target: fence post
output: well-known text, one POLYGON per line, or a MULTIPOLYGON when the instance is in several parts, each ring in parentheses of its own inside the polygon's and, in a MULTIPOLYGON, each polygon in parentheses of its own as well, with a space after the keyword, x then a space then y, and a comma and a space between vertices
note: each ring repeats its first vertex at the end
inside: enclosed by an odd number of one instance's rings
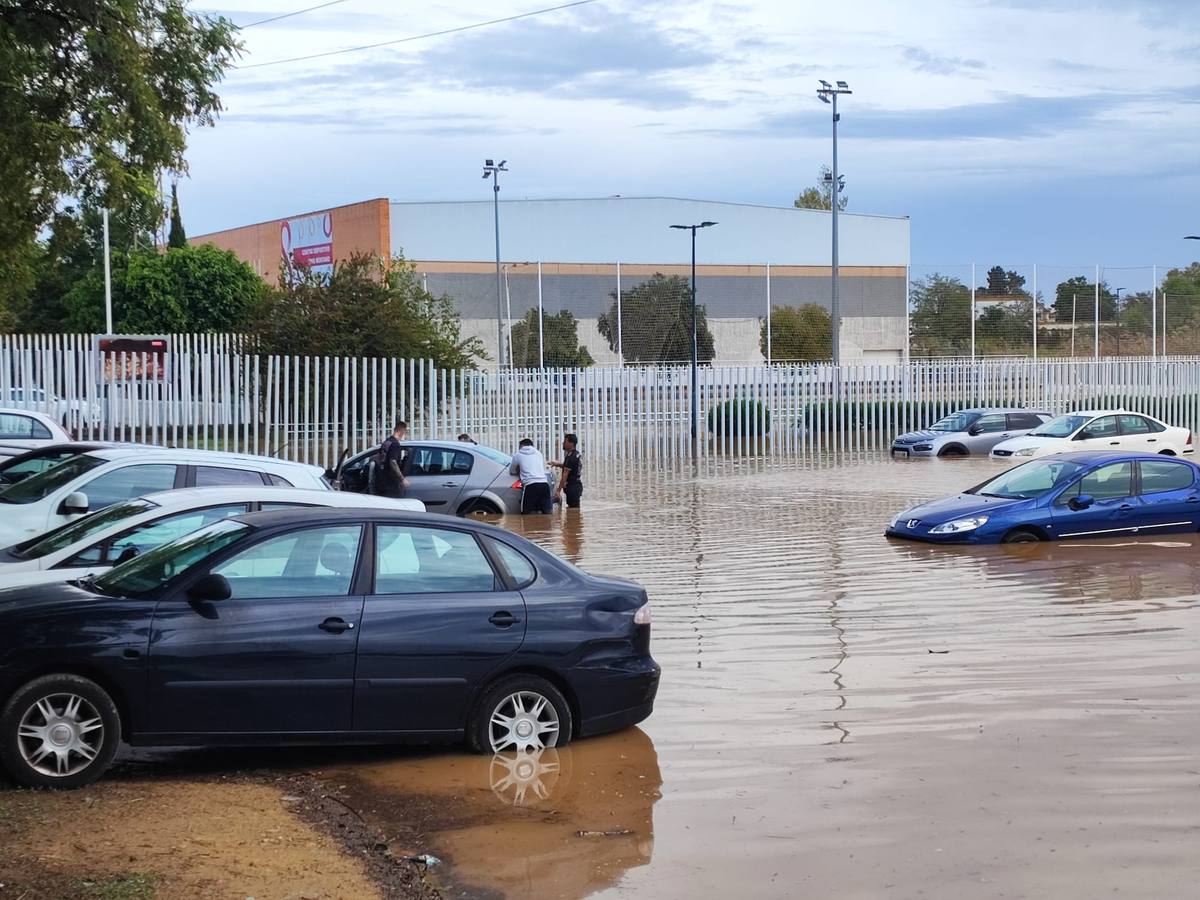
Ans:
POLYGON ((1100 266, 1096 265, 1095 272, 1094 297, 1094 350, 1093 359, 1098 361, 1100 355, 1099 351, 1100 319, 1100 266))
POLYGON ((1037 263, 1033 264, 1033 281, 1032 285, 1033 289, 1032 318, 1033 359, 1036 364, 1038 356, 1038 349, 1037 345, 1038 335, 1038 321, 1039 307, 1038 292, 1037 263))
POLYGON ((970 356, 973 363, 975 361, 976 351, 975 314, 976 292, 976 265, 973 261, 971 268, 970 311, 970 356))
POLYGON ((537 288, 538 310, 538 365, 539 369, 544 369, 545 365, 544 360, 544 341, 543 318, 543 293, 542 264, 540 260, 537 264, 537 288))
POLYGON ((1152 266, 1152 287, 1151 296, 1152 318, 1152 336, 1151 359, 1155 359, 1157 355, 1157 323, 1158 289, 1157 268, 1156 264, 1152 266))
POLYGON ((617 345, 616 349, 620 366, 624 366, 622 337, 621 290, 621 263, 617 260, 616 267, 616 311, 617 345))
POLYGON ((766 263, 766 362, 769 367, 772 361, 771 310, 772 312, 771 295, 771 286, 770 263, 766 263))

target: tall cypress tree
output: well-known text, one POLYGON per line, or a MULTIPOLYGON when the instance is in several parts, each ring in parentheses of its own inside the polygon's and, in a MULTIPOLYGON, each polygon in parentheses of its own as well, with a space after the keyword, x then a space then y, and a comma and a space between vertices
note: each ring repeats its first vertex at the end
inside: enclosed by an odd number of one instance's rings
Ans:
POLYGON ((168 248, 183 248, 188 246, 187 240, 182 221, 178 201, 176 184, 172 183, 172 190, 169 233, 168 238, 168 248))

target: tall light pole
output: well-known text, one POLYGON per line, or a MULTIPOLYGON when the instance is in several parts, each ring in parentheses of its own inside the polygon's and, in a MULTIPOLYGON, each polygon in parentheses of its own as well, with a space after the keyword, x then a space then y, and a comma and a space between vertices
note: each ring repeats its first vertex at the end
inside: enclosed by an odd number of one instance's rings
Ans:
POLYGON ((832 360, 835 367, 840 365, 840 316, 838 244, 838 202, 842 186, 838 173, 837 140, 837 125, 840 117, 837 111, 837 99, 839 95, 852 93, 845 81, 837 81, 835 87, 825 80, 820 80, 821 87, 817 90, 817 95, 823 102, 832 104, 832 153, 831 196, 832 230, 831 275, 832 360))
POLYGON ((1121 310, 1120 302, 1121 294, 1125 289, 1124 287, 1119 287, 1114 289, 1116 296, 1115 314, 1116 328, 1116 354, 1119 358, 1121 354, 1120 347, 1121 334, 1120 330, 1121 310))
POLYGON ((503 301, 500 247, 500 238, 498 204, 498 197, 500 189, 498 182, 498 173, 507 171, 506 160, 502 160, 497 164, 491 159, 486 159, 483 168, 483 179, 491 178, 493 182, 494 209, 496 274, 498 367, 502 370, 505 360, 505 353, 503 335, 503 301))
POLYGON ((691 230, 691 280, 690 284, 691 302, 691 390, 690 388, 692 454, 694 459, 698 456, 698 443, 697 439, 699 410, 698 405, 698 337, 696 291, 696 233, 698 229, 714 226, 717 222, 706 221, 693 225, 670 225, 672 229, 691 230))

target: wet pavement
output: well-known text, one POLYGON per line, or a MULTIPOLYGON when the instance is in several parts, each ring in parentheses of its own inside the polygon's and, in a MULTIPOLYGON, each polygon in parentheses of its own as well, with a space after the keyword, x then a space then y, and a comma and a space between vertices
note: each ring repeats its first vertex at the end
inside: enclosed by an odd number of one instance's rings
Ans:
POLYGON ((998 469, 988 460, 891 462, 873 457, 766 467, 746 462, 700 473, 591 471, 583 510, 503 523, 592 571, 632 577, 647 585, 654 605, 653 651, 665 671, 655 713, 642 727, 530 757, 486 759, 448 752, 372 756, 333 768, 365 816, 389 835, 397 849, 432 853, 446 860, 436 871, 449 896, 527 898, 837 898, 1189 897, 1200 879, 1200 609, 1200 543, 1194 537, 961 549, 888 542, 881 529, 900 508, 974 484, 998 469))

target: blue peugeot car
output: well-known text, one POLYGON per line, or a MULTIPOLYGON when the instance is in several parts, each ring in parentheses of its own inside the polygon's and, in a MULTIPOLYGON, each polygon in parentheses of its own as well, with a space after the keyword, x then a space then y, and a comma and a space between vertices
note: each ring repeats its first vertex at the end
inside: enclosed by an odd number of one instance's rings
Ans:
POLYGON ((888 536, 938 543, 985 544, 1200 531, 1200 467, 1191 461, 1150 454, 1096 451, 1059 454, 1038 459, 1013 468, 958 495, 914 506, 896 515, 885 532, 888 536))
POLYGON ((0 592, 0 763, 18 783, 41 787, 79 787, 100 777, 121 741, 134 745, 441 742, 464 741, 477 752, 534 751, 638 723, 651 713, 661 672, 650 654, 650 609, 645 591, 635 583, 587 574, 521 538, 483 523, 368 508, 259 512, 223 520, 139 556, 94 579, 0 592))

